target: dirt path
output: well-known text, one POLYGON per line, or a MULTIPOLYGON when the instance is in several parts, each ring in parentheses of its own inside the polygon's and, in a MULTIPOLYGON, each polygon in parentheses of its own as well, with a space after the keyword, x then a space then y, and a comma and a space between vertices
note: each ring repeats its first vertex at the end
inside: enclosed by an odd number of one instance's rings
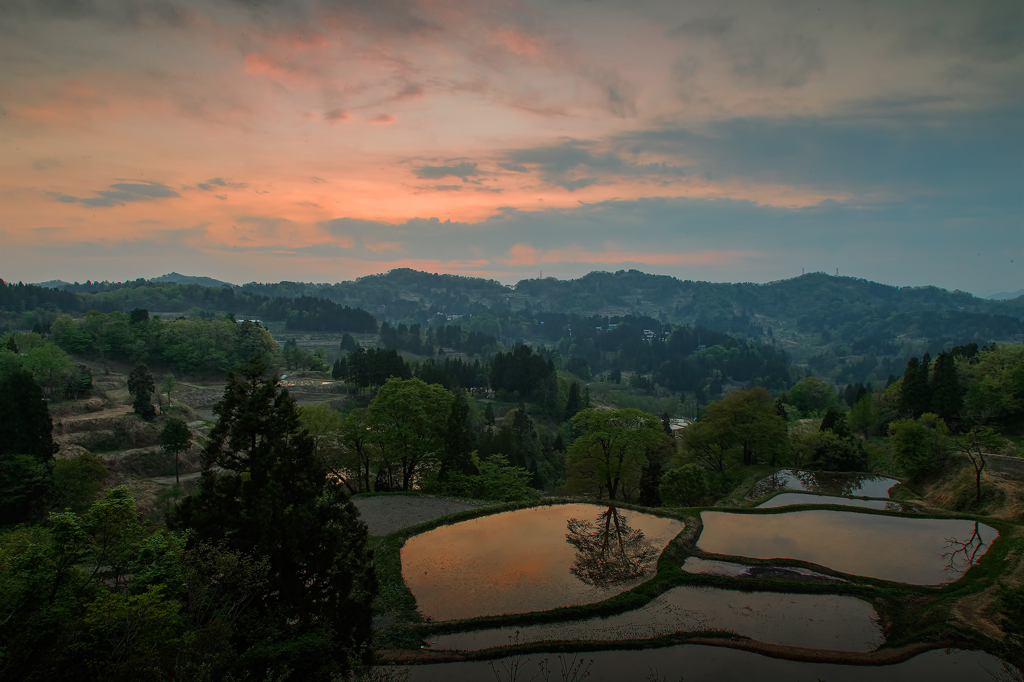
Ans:
POLYGON ((372 497, 358 498, 353 500, 369 530, 371 535, 382 536, 428 521, 455 513, 486 506, 485 502, 461 500, 424 495, 415 496, 407 495, 388 495, 372 497))

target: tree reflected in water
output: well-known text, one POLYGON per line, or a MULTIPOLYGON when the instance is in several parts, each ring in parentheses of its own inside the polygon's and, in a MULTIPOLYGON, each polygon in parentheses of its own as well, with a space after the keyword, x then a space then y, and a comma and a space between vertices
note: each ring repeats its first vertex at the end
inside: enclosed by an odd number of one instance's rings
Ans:
POLYGON ((962 541, 955 538, 947 538, 947 547, 949 551, 942 554, 947 561, 945 570, 958 573, 964 573, 975 563, 985 546, 979 530, 979 522, 975 521, 973 531, 968 538, 962 541))
POLYGON ((573 565, 570 569, 571 573, 584 583, 596 587, 607 587, 633 580, 646 574, 657 558, 658 552, 654 545, 647 540, 642 530, 630 528, 626 517, 620 514, 614 506, 610 506, 606 511, 600 514, 595 522, 571 518, 567 522, 566 541, 577 549, 573 565))

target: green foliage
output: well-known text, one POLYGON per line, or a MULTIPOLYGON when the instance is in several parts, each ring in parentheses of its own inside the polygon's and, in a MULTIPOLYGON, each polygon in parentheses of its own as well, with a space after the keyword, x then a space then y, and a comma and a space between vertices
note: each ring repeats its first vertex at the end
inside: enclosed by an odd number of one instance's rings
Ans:
POLYGON ((454 496, 505 502, 523 501, 539 499, 541 492, 529 486, 533 475, 525 468, 511 465, 504 455, 491 455, 481 462, 473 452, 473 459, 479 473, 474 474, 455 471, 449 474, 446 480, 434 479, 425 486, 424 491, 454 496))
POLYGON ((38 514, 51 484, 52 455, 58 450, 52 439, 52 422, 40 389, 28 372, 20 369, 0 379, 0 526, 29 519, 38 514))
POLYGON ((100 359, 109 358, 139 363, 149 360, 172 365, 180 373, 221 373, 259 354, 271 359, 278 354, 278 346, 267 330, 249 321, 207 320, 203 319, 164 321, 158 317, 131 325, 125 313, 115 312, 110 314, 92 313, 77 321, 66 315, 56 319, 51 326, 50 338, 66 352, 78 355, 90 355, 100 359))
POLYGON ((710 491, 708 472, 700 464, 691 463, 669 471, 663 476, 659 490, 662 501, 666 504, 673 506, 682 506, 686 507, 699 505, 706 499, 710 491))
POLYGON ((179 418, 173 418, 168 420, 161 432, 160 437, 160 442, 161 446, 165 452, 174 457, 175 461, 175 474, 177 480, 178 472, 179 454, 189 449, 192 443, 191 434, 185 421, 179 418))
POLYGON ((152 396, 155 391, 154 380, 147 367, 143 364, 138 364, 130 373, 127 380, 127 386, 130 394, 134 396, 133 405, 133 411, 147 421, 153 419, 156 413, 152 401, 152 396))
POLYGON ((981 351, 974 359, 961 361, 958 365, 967 376, 969 383, 964 401, 964 410, 973 422, 989 421, 1000 426, 1020 431, 1024 418, 1024 345, 1013 345, 1005 344, 981 351))
POLYGON ((832 430, 821 430, 817 432, 791 435, 791 444, 794 454, 794 465, 830 471, 864 471, 867 464, 867 456, 861 447, 849 436, 843 436, 832 430))
POLYGON ((860 399, 855 402, 847 415, 847 422, 850 429, 863 435, 866 440, 876 429, 880 420, 879 410, 873 393, 865 393, 860 399))
POLYGON ((67 508, 77 513, 82 513, 92 504, 102 487, 103 482, 109 474, 108 469, 100 458, 89 452, 80 452, 72 456, 55 460, 53 471, 53 507, 60 509, 67 508))
MULTIPOLYGON (((705 449, 710 448, 719 453, 735 446, 742 454, 742 460, 745 465, 756 464, 760 458, 775 464, 785 450, 787 442, 787 422, 780 416, 770 395, 762 386, 746 391, 733 391, 722 400, 714 403, 709 408, 706 416, 702 421, 707 424, 702 435, 705 449)), ((722 470, 716 464, 715 469, 722 470)))
POLYGON ((910 480, 920 480, 937 471, 945 460, 948 447, 948 430, 944 422, 934 414, 927 413, 916 419, 904 419, 893 422, 889 427, 890 444, 894 454, 894 462, 910 480))
POLYGON ((829 410, 841 411, 841 405, 830 384, 814 376, 804 378, 790 389, 784 396, 784 402, 794 406, 799 410, 801 417, 815 417, 822 416, 829 410))
POLYGON ((376 445, 379 449, 383 469, 387 474, 389 487, 401 486, 401 490, 410 490, 415 476, 420 468, 434 464, 444 447, 447 419, 451 411, 452 393, 437 385, 428 385, 418 379, 403 379, 391 378, 382 386, 367 410, 367 424, 374 432, 376 445))
POLYGON ((572 419, 573 429, 580 434, 566 452, 567 477, 571 486, 584 489, 589 485, 603 488, 608 498, 614 500, 621 489, 637 488, 643 468, 648 462, 647 451, 657 446, 661 441, 662 432, 660 420, 656 416, 633 409, 624 409, 608 411, 590 408, 582 411, 572 419))
POLYGON ((245 642, 248 669, 253 672, 287 668, 295 679, 324 679, 347 668, 349 660, 370 637, 370 604, 376 587, 369 561, 366 528, 339 484, 328 477, 328 467, 315 455, 313 438, 302 428, 295 400, 271 378, 265 378, 266 365, 256 359, 238 374, 230 373, 223 400, 213 408, 219 419, 203 452, 204 469, 199 490, 178 506, 172 522, 175 527, 193 529, 195 541, 226 542, 229 549, 268 559, 267 589, 246 613, 244 634, 236 630, 236 637, 245 642))

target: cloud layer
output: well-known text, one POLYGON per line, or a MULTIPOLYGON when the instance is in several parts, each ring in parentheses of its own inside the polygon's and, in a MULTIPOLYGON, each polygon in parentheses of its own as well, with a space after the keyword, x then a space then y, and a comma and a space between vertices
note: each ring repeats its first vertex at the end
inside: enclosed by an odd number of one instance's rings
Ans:
POLYGON ((597 268, 635 267, 693 278, 763 281, 798 274, 800 268, 835 270, 901 284, 932 283, 981 291, 1024 287, 1021 186, 1024 182, 1024 6, 1015 0, 968 3, 636 0, 630 3, 469 0, 329 0, 97 0, 82 2, 11 0, 0 5, 0 239, 0 277, 10 279, 124 278, 185 269, 226 279, 342 279, 399 266, 488 275, 510 282, 539 272, 570 277, 597 268))

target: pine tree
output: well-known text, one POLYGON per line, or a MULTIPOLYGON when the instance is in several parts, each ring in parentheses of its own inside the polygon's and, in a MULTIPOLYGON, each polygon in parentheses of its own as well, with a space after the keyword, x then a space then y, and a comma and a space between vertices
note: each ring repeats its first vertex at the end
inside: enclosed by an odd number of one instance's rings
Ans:
POLYGON ((469 408, 464 393, 460 391, 454 395, 445 431, 445 450, 439 473, 440 480, 447 480, 448 473, 455 471, 466 474, 473 475, 478 474, 477 467, 473 464, 472 455, 472 445, 469 428, 469 408))
POLYGON ((926 352, 922 363, 915 356, 909 360, 904 375, 902 386, 900 407, 902 412, 916 418, 930 409, 930 392, 928 384, 929 357, 926 352))
POLYGON ((574 381, 570 384, 563 421, 570 421, 582 408, 582 398, 579 383, 574 381))
POLYGON ((958 379, 955 359, 952 353, 944 352, 938 355, 934 364, 931 391, 931 411, 937 414, 948 424, 953 424, 959 416, 963 403, 963 392, 958 379))
POLYGON ((275 378, 264 378, 268 367, 256 357, 239 374, 229 373, 223 399, 213 408, 219 419, 203 452, 203 472, 199 490, 182 503, 171 520, 174 527, 193 529, 193 541, 224 542, 232 549, 267 558, 270 565, 267 590, 256 599, 236 629, 239 647, 251 676, 264 678, 274 666, 288 666, 294 679, 329 679, 346 668, 371 636, 371 603, 376 587, 367 541, 367 530, 339 483, 329 478, 326 466, 315 457, 312 439, 301 427, 295 401, 275 378))
POLYGON ((155 416, 155 409, 152 404, 152 396, 155 391, 155 385, 153 377, 145 364, 138 364, 129 375, 127 382, 129 393, 134 396, 133 405, 134 412, 147 420, 152 420, 155 416))
POLYGON ((22 522, 38 513, 52 480, 53 455, 58 449, 52 439, 52 422, 40 388, 27 371, 21 370, 11 373, 0 382, 0 525, 22 522))

